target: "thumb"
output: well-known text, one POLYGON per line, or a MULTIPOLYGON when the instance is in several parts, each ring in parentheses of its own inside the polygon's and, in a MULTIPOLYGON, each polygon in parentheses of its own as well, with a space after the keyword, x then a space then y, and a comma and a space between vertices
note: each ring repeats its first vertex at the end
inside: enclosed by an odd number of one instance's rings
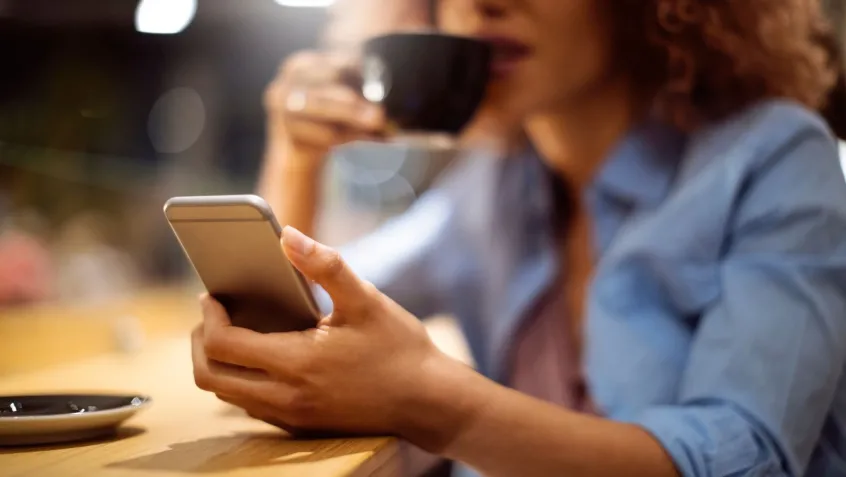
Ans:
POLYGON ((283 231, 282 243, 284 252, 293 265, 307 278, 321 286, 330 296, 336 310, 345 309, 356 309, 365 306, 372 300, 370 288, 354 274, 336 250, 319 243, 292 227, 286 226, 283 231))

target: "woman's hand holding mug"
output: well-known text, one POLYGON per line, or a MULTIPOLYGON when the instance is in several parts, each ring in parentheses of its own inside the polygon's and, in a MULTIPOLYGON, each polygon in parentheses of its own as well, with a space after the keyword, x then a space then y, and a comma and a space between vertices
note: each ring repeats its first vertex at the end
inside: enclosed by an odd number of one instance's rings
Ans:
POLYGON ((357 69, 355 56, 336 53, 305 51, 294 55, 284 63, 279 74, 265 91, 264 102, 267 114, 268 136, 265 161, 259 184, 259 192, 270 204, 281 222, 294 226, 308 234, 313 233, 319 208, 319 199, 322 195, 321 184, 323 165, 331 148, 347 142, 381 136, 385 124, 382 108, 365 100, 356 86, 346 79, 357 69))
POLYGON ((264 102, 268 114, 269 136, 272 145, 284 147, 289 160, 302 162, 296 165, 303 167, 320 166, 331 148, 354 140, 378 138, 385 128, 385 118, 381 107, 367 101, 349 78, 354 78, 357 66, 355 58, 347 54, 306 51, 294 55, 284 63, 279 75, 271 84, 265 93, 264 102))

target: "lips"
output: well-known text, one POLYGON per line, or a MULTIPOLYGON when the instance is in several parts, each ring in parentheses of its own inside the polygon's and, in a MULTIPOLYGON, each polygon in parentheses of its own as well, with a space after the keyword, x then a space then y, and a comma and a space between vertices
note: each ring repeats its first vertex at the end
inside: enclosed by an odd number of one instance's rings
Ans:
POLYGON ((501 78, 510 75, 519 65, 523 61, 529 57, 532 51, 531 47, 524 43, 510 38, 504 37, 491 36, 483 38, 493 46, 493 55, 491 67, 492 74, 496 77, 501 78))

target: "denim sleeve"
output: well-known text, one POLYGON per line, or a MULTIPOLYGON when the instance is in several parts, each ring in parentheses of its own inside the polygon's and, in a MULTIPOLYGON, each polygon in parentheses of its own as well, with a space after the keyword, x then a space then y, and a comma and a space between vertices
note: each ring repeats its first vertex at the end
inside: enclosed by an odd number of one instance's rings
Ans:
MULTIPOLYGON (((422 318, 445 311, 443 291, 447 289, 440 276, 436 279, 435 271, 449 241, 454 220, 454 199, 447 188, 435 188, 426 192, 404 213, 388 221, 374 232, 363 238, 339 249, 339 251, 353 271, 363 279, 368 281, 415 316, 422 318)), ((332 309, 331 298, 321 289, 316 286, 315 295, 322 312, 328 314, 332 309)))
POLYGON ((720 301, 700 317, 676 405, 649 408, 634 421, 650 432, 665 448, 684 476, 803 475, 818 441, 846 361, 846 187, 834 143, 822 130, 805 132, 780 151, 749 184, 736 209, 726 253, 720 269, 722 292, 720 301))

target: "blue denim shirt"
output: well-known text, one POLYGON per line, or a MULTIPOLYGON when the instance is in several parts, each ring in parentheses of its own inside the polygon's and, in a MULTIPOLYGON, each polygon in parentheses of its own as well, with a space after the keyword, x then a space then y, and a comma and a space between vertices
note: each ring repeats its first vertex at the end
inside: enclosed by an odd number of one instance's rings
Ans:
MULTIPOLYGON (((846 183, 839 164, 836 143, 820 117, 792 103, 771 100, 688 136, 651 123, 633 130, 608 160, 584 198, 595 223, 596 268, 587 306, 586 371, 590 391, 599 409, 609 418, 641 425, 661 443, 684 476, 796 475, 846 476, 846 183)), ((481 373, 503 382, 513 336, 533 303, 550 285, 559 262, 552 238, 550 173, 533 154, 499 160, 469 157, 406 213, 342 252, 356 271, 419 317, 448 311, 458 317, 481 373)))

